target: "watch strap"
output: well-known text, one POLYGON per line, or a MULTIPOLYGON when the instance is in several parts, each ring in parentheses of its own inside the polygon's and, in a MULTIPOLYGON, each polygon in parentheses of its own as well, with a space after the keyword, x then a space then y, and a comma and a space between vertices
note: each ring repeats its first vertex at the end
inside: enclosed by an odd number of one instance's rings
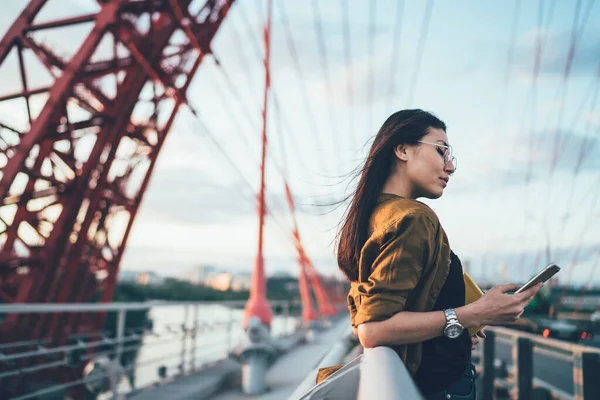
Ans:
POLYGON ((456 313, 454 309, 450 308, 451 309, 446 309, 445 308, 444 313, 446 320, 446 324, 454 323, 458 323, 458 319, 456 313))

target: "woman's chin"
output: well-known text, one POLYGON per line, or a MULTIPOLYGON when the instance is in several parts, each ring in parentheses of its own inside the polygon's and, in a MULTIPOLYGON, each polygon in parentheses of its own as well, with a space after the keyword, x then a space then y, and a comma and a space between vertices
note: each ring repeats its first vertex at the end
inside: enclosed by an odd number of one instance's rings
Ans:
POLYGON ((428 191, 426 195, 422 196, 431 199, 435 199, 440 198, 443 194, 443 188, 439 188, 431 191, 428 191))

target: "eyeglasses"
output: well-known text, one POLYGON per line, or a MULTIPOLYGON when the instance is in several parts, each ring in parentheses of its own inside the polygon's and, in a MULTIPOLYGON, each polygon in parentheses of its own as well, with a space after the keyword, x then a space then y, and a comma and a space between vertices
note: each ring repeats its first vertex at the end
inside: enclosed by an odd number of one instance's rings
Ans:
POLYGON ((457 161, 455 157, 453 155, 453 148, 450 146, 445 145, 433 142, 422 141, 418 141, 418 143, 428 144, 443 148, 446 150, 443 153, 443 158, 445 166, 451 162, 453 165, 455 171, 457 168, 457 161))

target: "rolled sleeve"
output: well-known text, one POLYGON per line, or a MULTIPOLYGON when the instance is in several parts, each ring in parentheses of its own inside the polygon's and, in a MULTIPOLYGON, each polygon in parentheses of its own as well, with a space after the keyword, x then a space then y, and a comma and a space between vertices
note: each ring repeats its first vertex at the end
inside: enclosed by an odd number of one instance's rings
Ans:
POLYGON ((350 290, 347 297, 347 305, 351 320, 351 326, 355 326, 354 320, 357 312, 357 308, 355 300, 355 292, 354 281, 353 283, 352 281, 350 290))
POLYGON ((364 254, 360 255, 365 264, 360 266, 361 277, 367 277, 356 284, 357 301, 356 310, 353 320, 354 327, 366 322, 385 320, 405 309, 408 298, 418 285, 426 266, 431 264, 432 251, 434 247, 435 231, 433 223, 427 215, 420 213, 406 215, 400 220, 390 225, 381 237, 381 242, 372 246, 378 249, 371 255, 369 247, 363 248, 364 254))

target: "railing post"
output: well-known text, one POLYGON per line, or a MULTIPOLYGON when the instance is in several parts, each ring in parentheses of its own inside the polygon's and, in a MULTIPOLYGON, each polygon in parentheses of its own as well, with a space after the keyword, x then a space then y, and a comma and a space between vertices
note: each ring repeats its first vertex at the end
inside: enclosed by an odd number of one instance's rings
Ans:
POLYGON ((288 334, 289 319, 290 311, 290 307, 289 302, 285 301, 287 302, 283 303, 284 323, 283 335, 288 334))
POLYGON ((242 363, 242 391, 248 395, 253 395, 261 393, 267 390, 266 379, 267 369, 271 361, 276 354, 276 350, 273 346, 269 327, 263 323, 258 317, 252 316, 247 322, 246 335, 248 339, 247 343, 240 355, 242 363))
POLYGON ((574 393, 574 400, 595 399, 600 399, 600 385, 599 381, 600 373, 600 355, 595 353, 584 353, 574 353, 573 373, 574 393))
POLYGON ((533 346, 531 340, 527 338, 517 338, 517 367, 516 371, 517 375, 518 393, 518 399, 530 399, 532 396, 533 370, 533 346))
POLYGON ((233 318, 234 320, 233 313, 233 308, 229 308, 229 319, 227 327, 227 340, 226 344, 227 348, 227 353, 229 353, 233 347, 233 336, 232 332, 233 326, 233 318))
POLYGON ((483 400, 490 400, 494 398, 494 390, 495 368, 494 364, 495 354, 495 339, 496 333, 489 329, 486 333, 486 338, 483 344, 483 359, 484 363, 483 380, 483 400))
POLYGON ((111 382, 111 387, 113 395, 113 399, 117 399, 118 392, 118 388, 120 373, 120 367, 119 369, 123 348, 123 339, 125 326, 126 314, 126 310, 122 309, 118 311, 117 330, 116 335, 117 345, 115 358, 114 363, 113 374, 111 382))
POLYGON ((191 341, 191 354, 190 367, 191 371, 195 371, 195 362, 197 349, 198 327, 198 315, 199 307, 196 303, 194 306, 194 316, 193 331, 191 341))
POLYGON ((183 335, 182 339, 182 343, 181 358, 179 367, 180 371, 180 375, 183 375, 185 371, 185 355, 186 351, 187 331, 186 326, 188 318, 189 306, 190 305, 185 305, 184 308, 184 320, 181 326, 182 333, 183 335))

